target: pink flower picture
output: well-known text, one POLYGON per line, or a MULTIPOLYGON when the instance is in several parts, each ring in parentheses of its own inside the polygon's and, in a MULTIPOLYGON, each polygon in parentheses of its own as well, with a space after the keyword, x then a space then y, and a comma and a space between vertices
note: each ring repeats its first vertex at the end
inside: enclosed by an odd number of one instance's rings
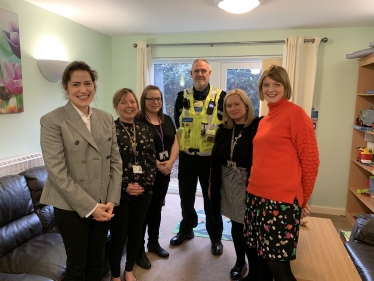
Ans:
POLYGON ((0 28, 3 32, 0 32, 0 114, 11 113, 19 113, 24 111, 23 100, 23 89, 22 72, 21 55, 20 34, 18 20, 18 15, 10 11, 0 8, 0 28))

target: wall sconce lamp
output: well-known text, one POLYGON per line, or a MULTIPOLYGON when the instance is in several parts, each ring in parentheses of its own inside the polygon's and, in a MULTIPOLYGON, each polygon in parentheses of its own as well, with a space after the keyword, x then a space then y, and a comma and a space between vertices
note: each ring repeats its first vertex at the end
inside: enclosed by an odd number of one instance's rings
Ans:
POLYGON ((61 80, 64 69, 65 71, 66 66, 70 64, 70 62, 66 61, 59 60, 43 59, 37 59, 38 66, 41 73, 48 81, 52 82, 56 82, 60 80, 61 80))

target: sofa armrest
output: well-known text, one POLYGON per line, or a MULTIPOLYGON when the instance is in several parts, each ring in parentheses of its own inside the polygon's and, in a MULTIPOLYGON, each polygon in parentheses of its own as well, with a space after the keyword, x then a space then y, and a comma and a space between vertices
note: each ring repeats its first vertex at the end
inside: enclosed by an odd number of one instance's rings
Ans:
POLYGON ((374 214, 363 214, 358 217, 353 228, 352 229, 349 242, 359 241, 366 244, 373 245, 374 245, 374 214))
POLYGON ((22 174, 25 178, 32 197, 33 205, 36 206, 40 206, 40 199, 48 174, 46 169, 45 166, 40 166, 38 167, 34 167, 20 173, 21 176, 22 174))

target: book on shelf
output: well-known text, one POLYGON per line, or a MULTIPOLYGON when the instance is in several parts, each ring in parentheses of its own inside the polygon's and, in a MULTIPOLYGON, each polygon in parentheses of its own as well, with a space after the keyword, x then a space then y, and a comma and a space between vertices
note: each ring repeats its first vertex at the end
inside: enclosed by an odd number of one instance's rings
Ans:
POLYGON ((353 129, 354 128, 358 130, 365 131, 373 131, 373 128, 372 127, 362 126, 357 125, 353 125, 353 129))

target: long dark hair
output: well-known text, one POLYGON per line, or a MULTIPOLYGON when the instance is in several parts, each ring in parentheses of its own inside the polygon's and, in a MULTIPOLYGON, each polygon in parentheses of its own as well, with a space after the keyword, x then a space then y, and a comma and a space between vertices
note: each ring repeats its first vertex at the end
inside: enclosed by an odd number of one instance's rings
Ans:
POLYGON ((154 85, 149 85, 147 86, 146 86, 142 93, 140 100, 140 106, 141 108, 139 112, 138 113, 138 120, 141 121, 145 121, 146 119, 146 110, 145 99, 148 92, 148 91, 153 90, 158 90, 161 96, 161 101, 162 101, 160 110, 157 113, 161 121, 165 120, 164 119, 163 108, 163 95, 159 87, 158 87, 154 85))

